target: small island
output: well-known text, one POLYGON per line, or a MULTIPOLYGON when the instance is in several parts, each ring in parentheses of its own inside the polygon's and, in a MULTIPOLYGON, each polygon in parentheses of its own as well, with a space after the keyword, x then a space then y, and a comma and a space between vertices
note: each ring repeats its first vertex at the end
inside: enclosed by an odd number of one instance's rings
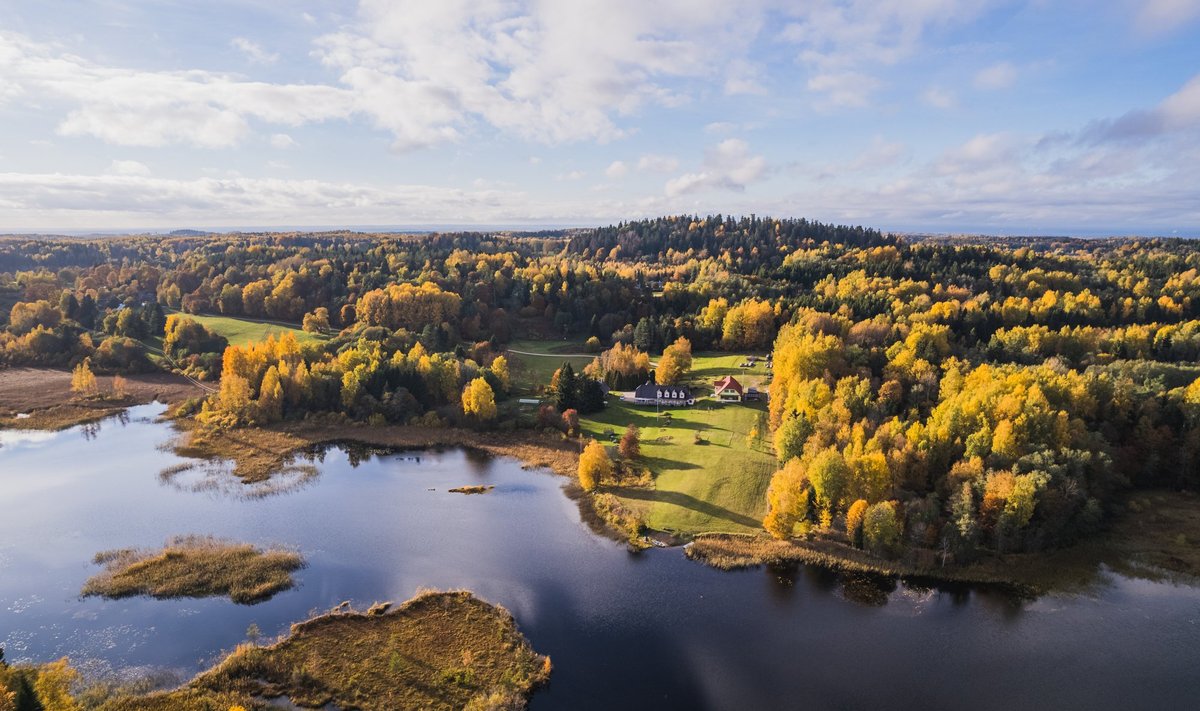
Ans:
POLYGON ((487 493, 495 488, 494 486, 476 485, 468 485, 452 488, 448 490, 451 493, 458 493, 470 495, 487 493))
POLYGON ((218 665, 179 690, 114 699, 101 706, 102 711, 184 711, 241 706, 246 709, 272 709, 265 700, 285 697, 303 707, 374 710, 409 709, 523 709, 530 692, 548 680, 551 668, 550 658, 537 654, 520 633, 511 614, 464 591, 422 593, 389 613, 386 605, 376 605, 366 612, 337 610, 292 626, 289 636, 271 646, 242 645, 218 665))
POLYGON ((81 591, 83 596, 100 596, 113 599, 144 595, 160 598, 227 596, 236 603, 249 604, 263 601, 295 585, 291 573, 303 567, 304 561, 298 553, 281 549, 261 549, 249 544, 226 541, 211 537, 190 536, 173 539, 161 550, 121 549, 98 553, 92 562, 105 567, 104 571, 88 580, 81 591))

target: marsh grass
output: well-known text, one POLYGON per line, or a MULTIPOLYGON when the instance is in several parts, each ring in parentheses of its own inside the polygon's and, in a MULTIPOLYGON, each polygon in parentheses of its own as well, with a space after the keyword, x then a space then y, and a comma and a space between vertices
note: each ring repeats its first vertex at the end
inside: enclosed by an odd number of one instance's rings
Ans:
POLYGON ((377 448, 374 452, 409 450, 456 446, 519 459, 528 467, 546 467, 561 475, 575 476, 578 454, 576 445, 538 433, 520 431, 507 433, 480 432, 444 427, 424 427, 395 425, 371 426, 335 421, 318 421, 288 422, 264 428, 251 427, 228 430, 215 430, 202 427, 190 419, 176 421, 185 432, 171 447, 180 456, 229 463, 232 472, 241 482, 253 484, 270 480, 282 472, 304 466, 296 461, 298 455, 312 455, 326 445, 351 443, 377 448))
POLYGON ((642 550, 651 546, 643 534, 645 530, 645 522, 635 511, 625 505, 620 498, 608 492, 584 492, 577 484, 573 484, 565 490, 569 496, 577 499, 582 519, 596 533, 627 543, 632 551, 642 550))
POLYGON ((188 686, 178 690, 115 700, 100 707, 104 711, 195 711, 240 705, 248 709, 270 708, 263 700, 285 697, 305 708, 333 707, 367 711, 401 709, 520 709, 535 688, 549 680, 550 658, 535 653, 506 610, 479 600, 468 592, 424 592, 393 610, 335 611, 292 626, 288 636, 270 647, 242 645, 214 668, 196 677, 188 686))
POLYGON ((236 603, 249 604, 262 601, 295 585, 291 573, 304 566, 303 559, 295 552, 279 549, 263 550, 249 544, 235 543, 209 537, 190 536, 173 539, 161 550, 122 549, 99 552, 92 562, 105 567, 104 571, 88 580, 82 590, 82 595, 120 598, 143 595, 160 598, 228 596, 236 603))
POLYGON ((0 429, 11 429, 57 431, 76 426, 95 423, 123 412, 130 405, 135 403, 130 399, 106 399, 97 398, 90 400, 80 400, 44 409, 34 411, 23 417, 0 417, 0 429))
POLYGON ((233 464, 219 460, 185 462, 164 468, 159 473, 159 481, 180 491, 192 493, 213 493, 239 499, 259 499, 296 491, 316 481, 321 474, 314 464, 288 463, 281 464, 268 479, 248 481, 235 476, 233 464))

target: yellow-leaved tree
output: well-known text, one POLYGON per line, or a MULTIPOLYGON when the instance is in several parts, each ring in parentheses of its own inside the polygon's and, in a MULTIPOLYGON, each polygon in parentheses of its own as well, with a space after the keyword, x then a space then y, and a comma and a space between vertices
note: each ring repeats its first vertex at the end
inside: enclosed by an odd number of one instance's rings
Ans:
POLYGON ((44 665, 39 669, 34 686, 34 691, 41 708, 45 711, 82 711, 82 706, 70 695, 70 688, 79 678, 79 673, 69 665, 68 660, 64 657, 57 661, 44 665))
POLYGON ((502 390, 506 392, 510 390, 511 386, 511 378, 507 360, 505 356, 501 355, 495 358, 490 367, 491 372, 495 375, 499 382, 502 390))
POLYGON ((578 469, 578 476, 580 484, 585 491, 593 491, 597 485, 612 474, 613 465, 605 447, 599 441, 592 439, 586 446, 580 457, 578 469))
POLYGON ((863 522, 869 505, 867 501, 863 499, 857 499, 849 508, 846 515, 845 520, 846 533, 852 545, 861 548, 862 542, 863 522))
POLYGON ((479 377, 472 380, 463 390, 461 401, 463 411, 465 415, 472 416, 484 421, 489 421, 495 418, 497 413, 493 389, 484 378, 479 377))
POLYGON ((680 337, 671 345, 666 348, 655 371, 655 381, 661 385, 673 385, 679 383, 691 367, 692 363, 691 343, 685 337, 680 337))
POLYGON ((126 379, 120 375, 115 375, 112 380, 112 392, 114 397, 119 398, 123 398, 127 396, 128 392, 128 385, 126 379))
POLYGON ((780 540, 790 538, 793 534, 795 525, 808 517, 811 488, 809 484, 807 470, 799 458, 793 458, 774 474, 768 490, 769 510, 763 522, 764 528, 774 537, 780 540))
POLYGON ((84 395, 92 395, 96 393, 97 389, 97 382, 94 374, 90 367, 90 358, 85 358, 80 364, 76 366, 72 373, 71 386, 72 391, 84 395))

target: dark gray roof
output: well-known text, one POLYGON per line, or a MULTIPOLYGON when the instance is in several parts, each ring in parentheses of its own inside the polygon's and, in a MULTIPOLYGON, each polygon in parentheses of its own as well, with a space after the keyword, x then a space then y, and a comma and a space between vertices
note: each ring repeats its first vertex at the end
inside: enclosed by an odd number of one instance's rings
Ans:
POLYGON ((687 400, 693 398, 689 388, 685 386, 671 385, 658 385, 652 382, 648 382, 635 389, 634 395, 636 399, 640 399, 687 400))

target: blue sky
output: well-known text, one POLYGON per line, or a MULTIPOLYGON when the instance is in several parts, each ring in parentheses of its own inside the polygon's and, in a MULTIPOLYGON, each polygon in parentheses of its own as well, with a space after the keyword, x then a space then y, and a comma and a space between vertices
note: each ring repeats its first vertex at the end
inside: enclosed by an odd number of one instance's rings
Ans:
POLYGON ((133 1, 6 0, 0 17, 0 231, 314 226, 583 225, 680 212, 800 216, 905 231, 1041 234, 1200 234, 1200 0, 962 0, 758 0, 647 0, 274 2, 270 0, 133 1))

